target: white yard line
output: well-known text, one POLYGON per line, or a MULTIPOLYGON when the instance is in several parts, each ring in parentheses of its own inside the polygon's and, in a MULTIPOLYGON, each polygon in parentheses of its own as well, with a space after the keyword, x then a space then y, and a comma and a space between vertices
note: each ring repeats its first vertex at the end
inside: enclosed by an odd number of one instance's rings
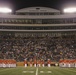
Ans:
POLYGON ((47 71, 48 73, 52 73, 52 71, 47 71))
POLYGON ((38 66, 36 70, 36 75, 38 75, 38 66))
POLYGON ((40 73, 44 73, 44 71, 40 71, 40 73))
POLYGON ((40 71, 40 73, 53 73, 50 71, 45 71, 47 72, 43 71, 40 71))
POLYGON ((34 71, 23 71, 23 73, 34 73, 34 71))

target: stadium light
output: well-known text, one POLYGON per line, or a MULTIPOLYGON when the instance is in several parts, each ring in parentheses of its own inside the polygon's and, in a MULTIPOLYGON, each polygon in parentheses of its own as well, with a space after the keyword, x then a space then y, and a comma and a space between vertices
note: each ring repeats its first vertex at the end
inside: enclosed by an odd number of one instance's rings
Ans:
POLYGON ((0 13, 11 13, 13 11, 11 9, 4 7, 0 7, 0 13))
POLYGON ((76 13, 76 7, 72 7, 70 8, 65 8, 64 11, 63 9, 64 13, 76 13))

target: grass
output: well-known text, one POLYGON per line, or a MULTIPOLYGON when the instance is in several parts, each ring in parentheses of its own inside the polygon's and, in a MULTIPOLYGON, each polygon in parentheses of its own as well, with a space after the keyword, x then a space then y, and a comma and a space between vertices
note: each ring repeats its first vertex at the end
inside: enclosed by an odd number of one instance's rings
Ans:
POLYGON ((47 67, 37 67, 39 68, 31 67, 26 67, 28 68, 22 67, 18 67, 14 68, 0 68, 0 75, 76 75, 76 68, 67 68, 53 67, 49 67, 51 68, 47 67))

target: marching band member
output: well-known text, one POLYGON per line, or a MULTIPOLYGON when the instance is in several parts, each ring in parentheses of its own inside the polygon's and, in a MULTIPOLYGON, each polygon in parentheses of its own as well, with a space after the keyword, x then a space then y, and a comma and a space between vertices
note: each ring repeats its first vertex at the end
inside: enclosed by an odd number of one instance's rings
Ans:
POLYGON ((37 66, 40 67, 41 67, 41 61, 39 59, 37 62, 37 66))
POLYGON ((44 64, 44 60, 41 61, 42 67, 46 66, 44 64))
POLYGON ((27 60, 25 58, 24 63, 25 67, 27 67, 27 60))
POLYGON ((50 66, 51 62, 49 58, 47 62, 48 66, 49 68, 51 65, 50 66))
POLYGON ((29 63, 30 63, 30 67, 34 66, 33 65, 32 58, 29 63))
POLYGON ((34 67, 36 67, 37 62, 35 58, 34 63, 34 67))

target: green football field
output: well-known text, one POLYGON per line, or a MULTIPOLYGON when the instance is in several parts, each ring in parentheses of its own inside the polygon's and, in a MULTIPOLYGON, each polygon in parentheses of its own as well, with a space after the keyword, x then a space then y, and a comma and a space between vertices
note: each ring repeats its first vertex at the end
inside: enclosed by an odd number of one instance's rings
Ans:
POLYGON ((49 67, 51 68, 45 67, 36 67, 38 68, 32 67, 26 67, 28 68, 22 67, 19 67, 15 68, 0 68, 0 75, 76 75, 76 68, 67 68, 53 67, 49 67))

